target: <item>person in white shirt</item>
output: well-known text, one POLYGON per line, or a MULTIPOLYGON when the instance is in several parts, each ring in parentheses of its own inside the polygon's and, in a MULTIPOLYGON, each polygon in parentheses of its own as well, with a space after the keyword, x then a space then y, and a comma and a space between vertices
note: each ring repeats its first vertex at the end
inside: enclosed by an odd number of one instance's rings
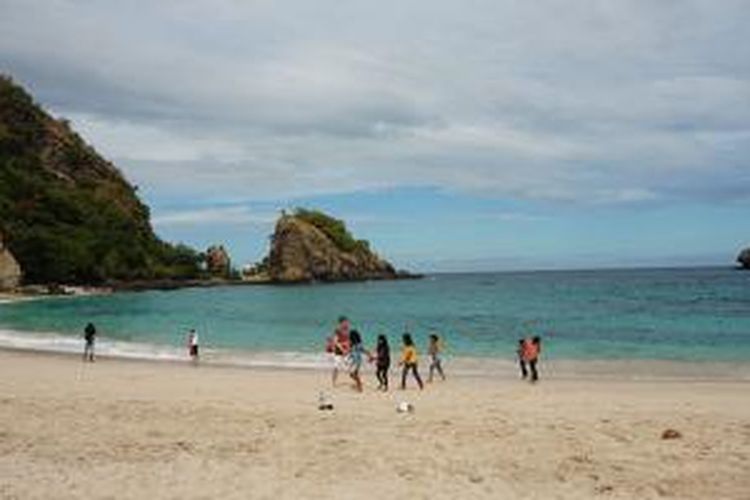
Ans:
POLYGON ((188 338, 187 344, 190 358, 195 362, 197 362, 199 357, 199 344, 198 335, 194 329, 191 329, 189 333, 188 338))

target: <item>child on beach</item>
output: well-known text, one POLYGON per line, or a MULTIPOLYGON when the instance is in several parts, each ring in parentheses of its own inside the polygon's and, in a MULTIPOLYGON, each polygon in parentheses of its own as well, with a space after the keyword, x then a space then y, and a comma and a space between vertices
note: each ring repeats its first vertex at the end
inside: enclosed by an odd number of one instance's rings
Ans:
POLYGON ((378 380, 378 390, 388 391, 388 373, 390 365, 390 348, 386 336, 380 333, 377 340, 377 344, 375 352, 376 354, 376 376, 378 380))
POLYGON ((516 352, 521 372, 521 378, 525 380, 528 376, 525 357, 526 344, 528 341, 528 339, 523 338, 518 340, 518 346, 516 352))
POLYGON ((400 364, 403 366, 401 388, 403 391, 406 387, 406 380, 408 372, 412 371, 413 375, 417 382, 420 389, 423 389, 423 384, 418 372, 418 356, 417 351, 411 336, 409 333, 404 333, 402 339, 403 341, 402 356, 400 364))
POLYGON ((445 376, 442 368, 441 359, 442 344, 438 334, 431 334, 429 338, 428 353, 430 357, 430 365, 428 383, 432 383, 434 373, 436 369, 442 380, 445 380, 445 376))
POLYGON ((355 381, 355 387, 358 392, 362 392, 363 389, 360 375, 360 371, 363 361, 363 357, 366 353, 367 357, 371 357, 370 353, 364 348, 360 334, 357 330, 352 330, 349 335, 350 345, 351 347, 349 355, 349 371, 350 377, 355 381))
POLYGON ((188 352, 189 356, 194 363, 197 363, 199 356, 199 344, 198 335, 194 329, 191 329, 189 332, 187 342, 188 352))
POLYGON ((535 336, 529 341, 527 340, 524 344, 524 350, 523 357, 528 365, 531 375, 531 382, 533 383, 538 381, 537 363, 541 352, 541 340, 539 336, 535 336))

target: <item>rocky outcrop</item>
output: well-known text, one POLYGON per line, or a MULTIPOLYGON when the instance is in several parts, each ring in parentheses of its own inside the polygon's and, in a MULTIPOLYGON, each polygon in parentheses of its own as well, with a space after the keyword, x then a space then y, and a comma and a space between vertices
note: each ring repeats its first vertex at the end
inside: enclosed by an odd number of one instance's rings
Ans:
POLYGON ((231 263, 229 255, 223 245, 213 245, 206 250, 205 258, 207 271, 212 275, 217 276, 225 276, 229 275, 231 267, 231 263))
POLYGON ((13 255, 10 252, 3 244, 2 236, 0 233, 0 291, 8 291, 15 290, 20 283, 21 277, 21 269, 13 255))
MULTIPOLYGON (((323 226, 317 226, 303 217, 283 214, 278 221, 272 239, 269 255, 259 267, 271 282, 282 283, 349 281, 379 279, 392 279, 417 277, 405 272, 397 272, 391 264, 370 250, 366 242, 351 240, 355 243, 344 250, 340 241, 328 234, 323 226)), ((340 225, 347 237, 351 239, 340 220, 328 218, 340 225)), ((315 212, 322 217, 328 216, 315 212)))
POLYGON ((750 270, 750 247, 741 251, 737 258, 737 261, 743 269, 750 270))

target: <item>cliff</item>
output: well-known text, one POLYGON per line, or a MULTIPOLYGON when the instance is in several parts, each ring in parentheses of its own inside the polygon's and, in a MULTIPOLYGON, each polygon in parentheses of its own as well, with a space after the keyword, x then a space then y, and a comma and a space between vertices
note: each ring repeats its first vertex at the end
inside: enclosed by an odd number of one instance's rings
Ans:
POLYGON ((405 272, 397 272, 391 264, 370 250, 368 242, 361 240, 355 240, 347 230, 343 222, 316 211, 299 209, 292 215, 283 214, 277 222, 268 257, 262 263, 258 271, 271 282, 278 283, 323 282, 410 278, 415 276, 405 272))
POLYGON ((743 269, 750 269, 750 247, 741 251, 737 258, 737 261, 743 269))
POLYGON ((148 208, 137 198, 135 186, 130 185, 113 164, 103 158, 77 134, 71 129, 67 121, 55 119, 38 106, 27 92, 7 77, 0 75, 0 230, 5 236, 5 243, 21 265, 26 283, 45 283, 96 284, 101 282, 194 277, 198 271, 198 254, 187 247, 170 245, 156 238, 150 223, 148 208))
POLYGON ((14 257, 6 247, 3 245, 2 234, 0 234, 0 291, 8 291, 16 289, 20 283, 21 275, 21 269, 14 257))

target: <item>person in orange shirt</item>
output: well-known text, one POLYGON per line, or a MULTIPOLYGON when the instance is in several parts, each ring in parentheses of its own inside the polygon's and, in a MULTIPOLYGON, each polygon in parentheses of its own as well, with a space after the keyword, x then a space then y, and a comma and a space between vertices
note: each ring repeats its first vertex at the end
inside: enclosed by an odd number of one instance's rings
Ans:
POLYGON ((417 382, 420 389, 423 389, 423 383, 418 372, 418 355, 410 333, 404 333, 402 339, 403 341, 402 356, 400 364, 403 366, 401 388, 403 391, 406 387, 406 380, 408 372, 412 371, 413 375, 417 382))
POLYGON ((535 336, 529 342, 528 340, 524 342, 523 351, 523 359, 528 364, 529 370, 531 373, 531 382, 536 382, 538 379, 537 363, 541 352, 541 340, 539 336, 535 336))

